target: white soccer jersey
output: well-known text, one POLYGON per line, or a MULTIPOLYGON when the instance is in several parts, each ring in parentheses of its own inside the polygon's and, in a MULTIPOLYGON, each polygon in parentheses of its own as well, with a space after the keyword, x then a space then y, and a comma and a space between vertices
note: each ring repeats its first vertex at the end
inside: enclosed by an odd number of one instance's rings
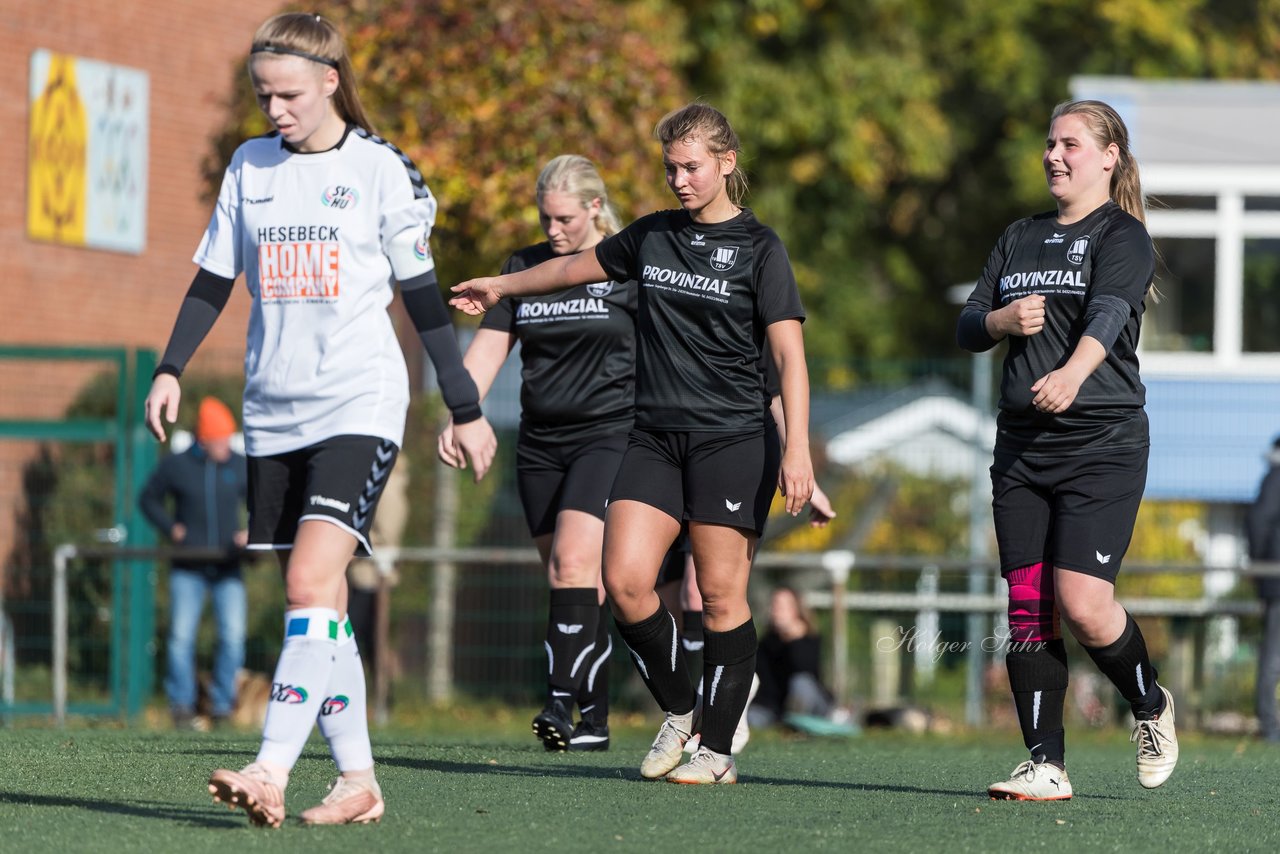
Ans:
POLYGON ((236 151, 226 172, 214 213, 193 261, 215 275, 233 279, 242 271, 253 300, 245 357, 244 430, 248 455, 265 456, 299 449, 340 434, 374 435, 401 444, 409 394, 405 361, 386 310, 393 297, 394 282, 429 272, 435 267, 428 244, 437 204, 413 164, 389 142, 353 128, 335 149, 306 155, 288 151, 277 134, 248 140, 236 151))

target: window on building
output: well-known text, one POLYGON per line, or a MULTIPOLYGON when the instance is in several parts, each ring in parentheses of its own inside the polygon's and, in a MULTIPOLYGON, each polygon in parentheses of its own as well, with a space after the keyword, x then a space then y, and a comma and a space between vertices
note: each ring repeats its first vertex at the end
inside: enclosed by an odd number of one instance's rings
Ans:
POLYGON ((1243 351, 1255 353, 1280 353, 1280 239, 1247 238, 1244 243, 1243 310, 1243 351))
POLYGON ((1173 238, 1165 237, 1154 240, 1158 255, 1155 285, 1161 293, 1161 301, 1148 300, 1143 322, 1144 348, 1149 351, 1180 352, 1209 352, 1213 351, 1215 264, 1215 246, 1213 238, 1173 238))

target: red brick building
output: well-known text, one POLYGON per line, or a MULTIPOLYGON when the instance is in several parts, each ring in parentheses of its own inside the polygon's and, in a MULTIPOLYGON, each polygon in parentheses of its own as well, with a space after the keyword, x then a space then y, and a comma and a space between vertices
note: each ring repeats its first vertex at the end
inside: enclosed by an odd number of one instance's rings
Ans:
MULTIPOLYGON (((0 149, 0 169, 7 191, 0 193, 0 345, 126 346, 162 349, 181 300, 195 270, 190 260, 209 217, 200 166, 211 150, 211 139, 223 123, 231 87, 248 85, 242 64, 256 26, 283 6, 278 0, 225 0, 220 3, 168 0, 164 4, 127 0, 105 4, 83 0, 0 0, 0 121, 10 132, 9 144, 0 149), (63 245, 29 238, 27 220, 32 54, 41 50, 137 69, 149 76, 145 245, 139 254, 63 245)), ((54 419, 62 416, 69 401, 101 370, 102 365, 0 360, 0 419, 54 419)), ((241 358, 250 301, 239 291, 193 362, 193 369, 235 370, 241 358)), ((34 451, 34 443, 0 440, 0 566, 13 541, 15 516, 22 508, 22 466, 34 451)))

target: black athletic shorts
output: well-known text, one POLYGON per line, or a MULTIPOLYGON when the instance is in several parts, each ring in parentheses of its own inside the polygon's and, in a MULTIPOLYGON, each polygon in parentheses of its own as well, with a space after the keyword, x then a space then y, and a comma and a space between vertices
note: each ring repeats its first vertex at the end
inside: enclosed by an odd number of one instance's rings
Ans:
POLYGON ((626 448, 627 438, 626 433, 573 443, 554 443, 532 438, 522 429, 517 446, 517 486, 530 532, 533 537, 554 533, 558 513, 563 510, 575 510, 587 513, 603 520, 611 488, 626 448))
POLYGON ((1031 461, 997 449, 991 472, 993 491, 993 512, 1002 573, 1036 563, 1072 570, 1114 582, 1131 539, 1146 480, 1148 447, 1031 461))
POLYGON ((357 538, 356 556, 370 556, 369 532, 378 501, 398 454, 398 447, 391 441, 377 437, 358 435, 344 435, 330 438, 302 449, 273 456, 248 457, 249 550, 279 550, 292 548, 299 522, 319 519, 335 524, 357 538))
POLYGON ((777 483, 781 454, 776 430, 763 428, 749 433, 680 432, 633 430, 609 501, 634 500, 656 508, 683 522, 692 521, 742 528, 762 534, 777 483))

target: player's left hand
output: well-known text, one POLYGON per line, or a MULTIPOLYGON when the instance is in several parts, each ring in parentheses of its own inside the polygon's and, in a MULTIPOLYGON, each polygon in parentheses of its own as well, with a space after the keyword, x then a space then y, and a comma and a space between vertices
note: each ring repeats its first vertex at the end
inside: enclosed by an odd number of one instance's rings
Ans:
POLYGON ((475 482, 479 482, 488 471, 496 454, 497 446, 496 436, 491 426, 486 418, 482 417, 464 424, 456 424, 452 426, 454 442, 453 454, 459 462, 458 467, 465 469, 469 460, 473 469, 475 482))
POLYGON ((789 449, 784 453, 782 463, 779 470, 778 485, 786 499, 786 512, 796 517, 810 499, 815 487, 812 464, 806 449, 789 449))
POLYGON ((449 289, 458 296, 449 300, 450 305, 470 315, 480 315, 496 304, 502 297, 502 292, 497 283, 500 277, 484 277, 466 281, 449 289))
POLYGON ((1066 411, 1074 401, 1084 379, 1063 367, 1049 373, 1040 379, 1030 388, 1035 394, 1031 404, 1039 411, 1052 414, 1059 414, 1066 411))

